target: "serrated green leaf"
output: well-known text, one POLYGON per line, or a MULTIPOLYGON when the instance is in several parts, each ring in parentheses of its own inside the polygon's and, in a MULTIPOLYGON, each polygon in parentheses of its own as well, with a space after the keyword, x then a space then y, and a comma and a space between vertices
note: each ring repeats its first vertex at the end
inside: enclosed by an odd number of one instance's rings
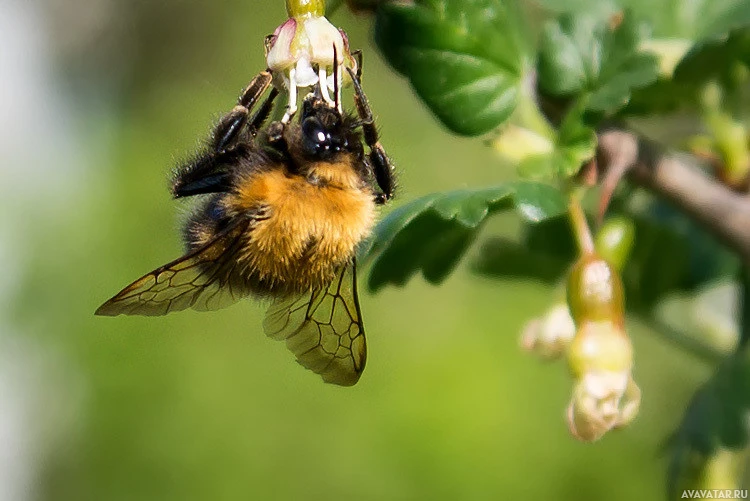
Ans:
POLYGON ((557 20, 547 23, 542 34, 538 64, 539 85, 542 91, 555 96, 569 97, 588 94, 587 110, 610 113, 622 107, 628 102, 632 90, 647 86, 657 80, 658 66, 656 58, 639 50, 641 35, 632 15, 627 14, 616 28, 611 28, 609 19, 585 13, 560 15, 557 20))
POLYGON ((375 229, 375 239, 368 255, 374 259, 368 283, 370 290, 376 291, 388 284, 404 285, 413 274, 420 270, 429 283, 439 283, 447 277, 472 244, 486 218, 499 211, 513 207, 527 222, 540 222, 561 213, 567 208, 562 194, 552 186, 535 183, 513 183, 496 187, 477 190, 463 190, 427 195, 395 210, 386 217, 375 229))
POLYGON ((376 43, 390 64, 408 78, 419 96, 448 128, 459 134, 472 136, 482 134, 496 127, 508 118, 516 106, 522 77, 526 64, 526 26, 518 10, 518 2, 498 0, 416 0, 412 2, 388 2, 378 9, 375 28, 376 43))

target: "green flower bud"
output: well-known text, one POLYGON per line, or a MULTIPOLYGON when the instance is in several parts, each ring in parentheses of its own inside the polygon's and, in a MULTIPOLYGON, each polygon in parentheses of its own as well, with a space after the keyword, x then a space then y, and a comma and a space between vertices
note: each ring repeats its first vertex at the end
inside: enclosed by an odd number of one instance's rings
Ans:
POLYGON ((624 299, 622 282, 616 269, 607 261, 595 254, 583 255, 572 268, 568 280, 567 297, 572 317, 578 326, 585 321, 609 321, 618 327, 624 326, 624 299))
POLYGON ((600 257, 612 264, 618 271, 622 270, 627 262, 634 244, 635 234, 635 226, 632 220, 623 216, 618 216, 607 219, 602 225, 595 236, 595 248, 600 257))
POLYGON ((632 367, 633 361, 632 345, 622 326, 618 326, 608 321, 584 321, 579 327, 575 337, 570 346, 568 353, 568 360, 571 371, 574 377, 579 378, 590 372, 600 372, 629 373, 632 367))

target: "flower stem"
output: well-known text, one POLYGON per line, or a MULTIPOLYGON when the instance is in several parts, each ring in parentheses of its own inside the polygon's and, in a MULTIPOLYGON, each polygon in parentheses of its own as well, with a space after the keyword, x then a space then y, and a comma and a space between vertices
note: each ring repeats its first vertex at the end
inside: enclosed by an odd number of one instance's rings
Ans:
POLYGON ((593 237, 584 212, 581 206, 580 201, 574 192, 569 195, 568 215, 579 251, 583 255, 589 255, 595 252, 593 237))
POLYGON ((325 15, 325 0, 286 0, 286 6, 289 17, 306 17, 310 16, 317 17, 321 17, 325 15))

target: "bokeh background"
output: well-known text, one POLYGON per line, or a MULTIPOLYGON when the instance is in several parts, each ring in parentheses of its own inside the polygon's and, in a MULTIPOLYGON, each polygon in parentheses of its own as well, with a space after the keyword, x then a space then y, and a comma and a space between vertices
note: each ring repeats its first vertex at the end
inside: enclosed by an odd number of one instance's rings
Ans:
MULTIPOLYGON (((481 279, 463 265, 443 286, 433 288, 417 277, 403 289, 387 289, 375 297, 363 291, 361 300, 368 333, 369 359, 362 381, 353 388, 331 387, 297 365, 282 344, 266 339, 261 328, 263 307, 250 301, 213 313, 185 312, 162 318, 96 318, 93 310, 132 279, 180 255, 179 221, 187 206, 169 199, 166 178, 173 165, 195 149, 221 112, 231 109, 240 90, 264 65, 262 39, 286 18, 282 0, 0 0, 0 322, 0 501, 270 500, 527 499, 592 500, 663 499, 665 460, 660 451, 666 437, 675 428, 694 389, 710 375, 710 368, 635 320, 628 322, 636 350, 635 378, 645 394, 640 415, 633 425, 590 446, 571 440, 563 418, 571 387, 564 363, 542 364, 519 351, 517 338, 525 322, 548 308, 556 291, 536 282, 481 279)), ((432 191, 502 182, 515 174, 479 140, 458 139, 445 131, 419 102, 406 83, 383 63, 370 40, 370 20, 341 9, 332 18, 365 53, 365 87, 380 124, 383 143, 398 166, 401 188, 395 206, 432 191)), ((512 237, 518 229, 513 216, 493 219, 482 235, 512 237)))

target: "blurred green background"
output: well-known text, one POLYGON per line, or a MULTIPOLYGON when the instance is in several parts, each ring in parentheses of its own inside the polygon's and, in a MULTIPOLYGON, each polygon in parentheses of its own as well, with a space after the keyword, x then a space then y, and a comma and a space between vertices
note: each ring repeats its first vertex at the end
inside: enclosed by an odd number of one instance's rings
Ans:
MULTIPOLYGON (((242 86, 264 67, 262 39, 286 18, 282 0, 161 0, 153 3, 118 0, 3 0, 0 4, 0 121, 0 256, 6 269, 0 280, 0 500, 109 501, 131 500, 524 499, 596 500, 663 499, 665 459, 659 455, 664 439, 675 428, 694 389, 710 375, 710 368, 634 320, 629 323, 636 350, 635 377, 644 394, 641 413, 633 425, 594 444, 579 444, 569 436, 563 416, 572 385, 563 363, 545 365, 520 352, 517 339, 525 322, 548 308, 555 291, 529 281, 495 281, 474 276, 464 264, 442 287, 427 286, 419 277, 404 288, 360 296, 368 334, 369 358, 364 376, 355 388, 330 387, 296 364, 284 345, 267 339, 261 329, 263 306, 249 301, 215 313, 184 312, 163 318, 97 318, 92 311, 132 279, 180 255, 179 222, 188 206, 170 200, 165 182, 172 165, 193 151, 222 112, 231 109, 242 86)), ((395 206, 432 191, 500 182, 515 175, 479 141, 450 136, 418 101, 406 83, 384 64, 369 40, 370 19, 339 10, 331 20, 348 31, 353 47, 365 50, 364 84, 382 131, 382 141, 399 170, 400 190, 395 206)), ((518 225, 510 215, 491 221, 483 235, 514 235, 518 225)))

